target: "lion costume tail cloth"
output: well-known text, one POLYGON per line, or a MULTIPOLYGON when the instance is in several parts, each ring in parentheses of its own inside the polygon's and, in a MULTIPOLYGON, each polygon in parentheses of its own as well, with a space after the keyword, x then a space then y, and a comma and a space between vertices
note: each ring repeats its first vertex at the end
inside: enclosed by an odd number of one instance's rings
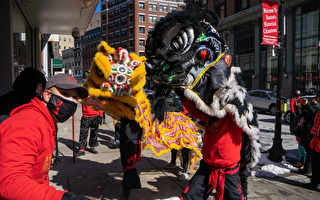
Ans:
POLYGON ((88 88, 89 93, 91 97, 85 100, 83 104, 92 106, 95 110, 102 110, 115 119, 126 118, 136 121, 143 130, 142 143, 142 148, 150 148, 158 157, 164 153, 169 152, 172 148, 179 150, 183 148, 188 148, 193 152, 189 167, 193 170, 195 164, 201 157, 201 152, 199 150, 195 123, 186 116, 180 113, 170 112, 165 115, 165 119, 161 123, 152 115, 150 104, 143 90, 143 88, 146 82, 145 57, 140 57, 133 53, 129 54, 127 50, 120 47, 116 50, 103 41, 98 47, 98 51, 95 55, 87 81, 84 85, 88 88))
POLYGON ((156 82, 162 85, 160 89, 166 88, 183 88, 185 98, 195 103, 198 110, 210 116, 222 119, 228 114, 232 114, 234 122, 249 136, 251 147, 251 153, 252 157, 251 164, 253 167, 258 162, 260 155, 260 150, 261 146, 258 142, 258 135, 259 131, 256 114, 253 110, 253 106, 246 100, 247 91, 242 85, 240 77, 241 71, 239 67, 232 66, 232 58, 226 45, 215 28, 218 26, 218 17, 211 11, 201 8, 201 4, 194 1, 188 0, 187 5, 185 10, 172 12, 158 22, 148 36, 146 47, 147 65, 148 75, 156 82))

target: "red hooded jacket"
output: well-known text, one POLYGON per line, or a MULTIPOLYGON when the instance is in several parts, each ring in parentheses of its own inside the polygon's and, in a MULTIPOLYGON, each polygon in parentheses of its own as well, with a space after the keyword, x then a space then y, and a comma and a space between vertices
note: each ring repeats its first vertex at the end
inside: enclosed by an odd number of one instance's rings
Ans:
POLYGON ((181 102, 191 115, 192 116, 206 123, 202 152, 203 156, 203 160, 209 165, 217 168, 234 167, 240 160, 240 153, 242 142, 242 129, 237 126, 233 119, 232 114, 228 113, 224 118, 213 121, 214 118, 208 115, 197 109, 195 103, 191 101, 187 100, 182 100, 181 102))
POLYGON ((0 124, 0 199, 25 200, 60 200, 66 191, 59 191, 49 185, 48 174, 50 168, 52 155, 55 147, 55 142, 56 132, 55 125, 49 111, 43 102, 36 98, 35 98, 29 103, 16 108, 11 112, 11 116, 0 124))

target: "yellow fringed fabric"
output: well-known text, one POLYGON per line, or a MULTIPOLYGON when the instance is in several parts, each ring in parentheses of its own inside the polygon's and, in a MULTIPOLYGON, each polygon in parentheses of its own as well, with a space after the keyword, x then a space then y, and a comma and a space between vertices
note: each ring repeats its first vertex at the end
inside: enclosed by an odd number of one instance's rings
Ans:
POLYGON ((157 119, 155 121, 151 112, 151 107, 148 99, 143 91, 143 88, 146 82, 145 57, 141 57, 133 53, 130 53, 129 58, 130 58, 129 62, 138 61, 138 63, 130 75, 131 79, 129 85, 131 89, 130 95, 118 95, 113 89, 109 82, 113 70, 115 70, 114 65, 119 65, 120 67, 123 65, 128 64, 128 59, 122 58, 121 62, 114 62, 113 58, 121 59, 118 57, 123 55, 121 49, 116 50, 103 41, 98 47, 98 51, 93 60, 90 73, 87 81, 84 85, 88 87, 89 94, 97 99, 103 107, 103 110, 109 115, 115 119, 119 119, 123 117, 136 121, 143 128, 142 144, 144 149, 149 148, 153 151, 155 155, 160 156, 164 153, 169 152, 172 148, 179 150, 183 148, 187 148, 192 150, 193 154, 190 161, 190 169, 193 170, 195 164, 201 157, 201 152, 199 150, 195 123, 186 116, 181 113, 175 113, 171 112, 166 114, 165 120, 160 125, 157 119), (105 85, 108 89, 104 89, 105 85), (118 54, 114 56, 117 52, 118 54))

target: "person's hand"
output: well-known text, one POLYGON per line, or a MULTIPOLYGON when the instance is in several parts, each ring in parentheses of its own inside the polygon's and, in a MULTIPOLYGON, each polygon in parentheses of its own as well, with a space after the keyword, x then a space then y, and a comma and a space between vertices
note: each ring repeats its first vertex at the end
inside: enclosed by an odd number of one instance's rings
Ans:
POLYGON ((67 193, 63 193, 65 194, 63 195, 61 200, 91 200, 83 196, 78 195, 74 195, 70 193, 66 192, 67 193))

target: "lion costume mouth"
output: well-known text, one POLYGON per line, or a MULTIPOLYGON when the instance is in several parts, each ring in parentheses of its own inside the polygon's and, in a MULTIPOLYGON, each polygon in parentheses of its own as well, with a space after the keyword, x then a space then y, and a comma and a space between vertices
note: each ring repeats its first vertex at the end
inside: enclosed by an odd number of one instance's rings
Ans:
POLYGON ((98 47, 98 51, 95 56, 91 66, 91 71, 85 86, 87 86, 90 94, 99 100, 101 104, 105 107, 105 112, 115 118, 126 117, 130 119, 134 119, 134 114, 133 109, 141 102, 146 99, 146 97, 143 92, 143 87, 146 81, 145 74, 146 74, 144 62, 147 58, 141 57, 131 52, 130 55, 126 49, 120 48, 116 50, 103 41, 98 47))

